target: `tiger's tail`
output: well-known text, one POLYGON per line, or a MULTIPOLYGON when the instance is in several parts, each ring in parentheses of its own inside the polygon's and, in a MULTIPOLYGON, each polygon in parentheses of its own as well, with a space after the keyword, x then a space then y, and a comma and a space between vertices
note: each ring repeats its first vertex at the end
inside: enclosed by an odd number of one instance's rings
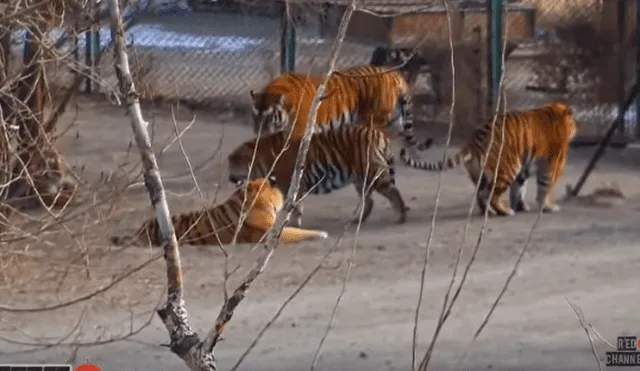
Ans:
POLYGON ((468 149, 464 149, 455 154, 453 157, 448 157, 443 161, 429 161, 417 160, 408 155, 406 148, 403 148, 400 153, 402 159, 407 166, 417 169, 428 171, 438 171, 451 169, 456 167, 471 160, 473 155, 468 149))
POLYGON ((419 144, 414 134, 414 124, 413 107, 411 95, 409 92, 401 95, 398 102, 400 108, 402 120, 402 126, 401 130, 404 137, 405 146, 403 150, 406 153, 413 154, 417 151, 423 151, 431 147, 433 140, 432 138, 428 138, 423 142, 419 144))
POLYGON ((148 244, 150 241, 152 245, 158 245, 157 236, 157 224, 154 220, 150 225, 149 222, 145 222, 141 227, 132 234, 126 235, 116 235, 109 237, 109 240, 112 245, 121 247, 137 245, 141 243, 148 244))

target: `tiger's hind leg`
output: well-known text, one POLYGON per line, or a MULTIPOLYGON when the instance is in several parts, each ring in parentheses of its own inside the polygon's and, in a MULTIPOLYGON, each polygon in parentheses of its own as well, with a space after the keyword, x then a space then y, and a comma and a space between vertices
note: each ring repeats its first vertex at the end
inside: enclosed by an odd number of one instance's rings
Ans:
POLYGON ((501 196, 506 192, 510 185, 498 177, 494 188, 492 181, 492 174, 481 173, 480 161, 475 159, 465 164, 468 174, 475 186, 479 182, 476 200, 478 207, 483 215, 488 210, 490 215, 505 216, 511 216, 515 215, 515 211, 509 207, 501 200, 501 196), (491 193, 493 188, 493 194, 491 193))
POLYGON ((488 198, 490 190, 488 179, 485 173, 481 174, 481 162, 475 159, 473 159, 464 165, 466 169, 469 177, 473 183, 474 189, 477 187, 476 199, 476 203, 482 216, 484 215, 488 208, 491 215, 495 214, 495 211, 491 209, 488 203, 488 198))
MULTIPOLYGON (((355 184, 358 194, 362 196, 362 192, 364 191, 364 208, 362 212, 362 221, 364 222, 369 216, 372 210, 374 202, 371 196, 373 190, 389 200, 393 208, 398 213, 398 223, 401 224, 406 222, 408 208, 405 203, 400 192, 396 186, 395 186, 393 178, 388 170, 387 170, 380 174, 372 174, 371 178, 375 179, 372 185, 367 189, 363 189, 363 183, 360 181, 356 181, 355 184)), ((358 222, 360 218, 356 218, 353 222, 358 222)))
POLYGON ((552 202, 551 197, 551 190, 557 180, 559 174, 559 170, 553 168, 564 165, 565 164, 557 165, 560 159, 542 159, 537 162, 536 180, 537 184, 537 192, 536 201, 543 212, 548 213, 556 212, 560 210, 560 206, 552 202))
POLYGON ((527 181, 530 176, 530 166, 525 165, 520 171, 515 178, 513 182, 510 187, 509 197, 510 203, 511 208, 516 212, 526 212, 530 210, 530 206, 524 201, 525 194, 527 181))
POLYGON ((368 218, 372 210, 374 205, 374 201, 371 195, 371 191, 367 189, 362 189, 366 187, 364 187, 362 183, 356 181, 355 186, 360 199, 363 200, 363 204, 359 214, 356 217, 352 219, 352 223, 355 224, 364 223, 368 218))

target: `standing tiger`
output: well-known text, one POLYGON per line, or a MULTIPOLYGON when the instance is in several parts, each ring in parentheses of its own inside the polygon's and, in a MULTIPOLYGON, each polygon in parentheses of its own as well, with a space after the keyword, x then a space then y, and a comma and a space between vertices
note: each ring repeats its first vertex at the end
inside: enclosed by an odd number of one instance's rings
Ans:
MULTIPOLYGON (((300 186, 299 197, 308 192, 314 194, 327 194, 353 183, 359 195, 364 195, 364 207, 362 211, 362 222, 366 221, 373 207, 371 193, 375 190, 389 200, 399 216, 399 223, 405 223, 407 209, 401 194, 395 184, 394 158, 387 135, 380 130, 363 125, 350 125, 338 129, 312 135, 300 186)), ((282 151, 289 138, 289 132, 282 131, 255 138, 240 145, 228 156, 229 166, 229 178, 232 182, 246 177, 253 178, 267 176, 272 170, 278 181, 278 186, 284 194, 288 191, 299 146, 300 139, 291 138, 288 148, 282 151)), ((292 213, 292 225, 300 226, 303 207, 299 200, 292 213)))
MULTIPOLYGON (((171 220, 179 243, 194 245, 224 245, 231 244, 237 229, 238 223, 242 220, 236 240, 237 243, 257 243, 261 241, 267 232, 275 223, 276 215, 284 206, 284 196, 275 186, 277 180, 273 177, 255 179, 249 182, 242 180, 236 183, 237 187, 230 197, 224 202, 206 210, 200 210, 172 216, 171 220)), ((145 245, 161 246, 159 226, 156 218, 146 220, 142 225, 132 236, 114 236, 109 239, 113 245, 121 245, 138 242, 145 245)), ((280 236, 280 240, 286 243, 298 242, 305 240, 324 239, 328 237, 327 232, 289 227, 284 227, 280 236)))
MULTIPOLYGON (((323 132, 359 122, 365 124, 376 123, 379 129, 387 129, 391 127, 403 134, 406 148, 412 151, 425 149, 425 144, 418 144, 413 134, 413 119, 411 93, 407 83, 400 73, 381 66, 359 66, 339 71, 335 71, 329 79, 317 113, 314 132, 323 132)), ((268 83, 261 92, 250 91, 253 103, 252 111, 255 135, 261 131, 270 133, 287 129, 292 130, 294 138, 303 137, 312 101, 323 78, 316 76, 309 76, 297 73, 287 73, 278 76, 268 83)))
POLYGON ((565 166, 569 142, 575 136, 577 129, 571 109, 563 103, 553 102, 531 110, 509 112, 502 116, 498 116, 493 127, 491 122, 476 130, 471 140, 452 158, 448 158, 443 162, 419 162, 407 157, 405 151, 401 152, 401 157, 408 166, 429 171, 436 171, 452 168, 464 163, 469 176, 475 185, 480 180, 476 201, 482 212, 489 206, 489 212, 502 216, 512 216, 517 212, 530 210, 524 199, 526 182, 530 174, 530 168, 535 161, 537 173, 537 195, 536 200, 543 212, 555 212, 561 208, 551 200, 552 191, 565 166), (507 189, 509 189, 510 208, 499 199, 507 189), (480 175, 484 159, 486 163, 481 179, 480 175), (495 187, 493 195, 489 198, 495 178, 495 187))

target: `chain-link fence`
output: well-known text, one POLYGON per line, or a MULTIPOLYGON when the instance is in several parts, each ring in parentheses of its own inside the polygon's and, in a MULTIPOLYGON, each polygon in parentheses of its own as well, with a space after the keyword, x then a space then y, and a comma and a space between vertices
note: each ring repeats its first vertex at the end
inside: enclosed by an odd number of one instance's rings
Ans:
MULTIPOLYGON (((590 135, 601 136, 617 115, 619 106, 624 101, 632 83, 635 79, 635 0, 628 2, 621 15, 627 20, 619 23, 618 16, 621 9, 616 1, 588 0, 524 0, 536 7, 535 37, 528 42, 522 43, 508 59, 506 65, 505 86, 507 93, 508 106, 514 108, 527 107, 556 99, 568 101, 573 107, 582 132, 590 135)), ((627 112, 623 131, 630 136, 635 134, 636 115, 634 105, 627 112)), ((506 23, 514 22, 506 19, 506 23)))
MULTIPOLYGON (((260 9, 255 6, 243 5, 238 7, 218 6, 215 11, 205 9, 186 12, 181 14, 145 15, 126 34, 131 47, 134 72, 142 97, 184 101, 192 105, 212 107, 243 106, 250 104, 249 90, 262 88, 266 82, 281 72, 281 7, 275 6, 260 9)), ((333 39, 321 25, 321 10, 307 6, 304 13, 293 15, 296 29, 295 48, 295 69, 318 74, 326 64, 333 39)), ((343 48, 350 57, 341 59, 339 66, 368 63, 373 48, 348 42, 343 48)), ((116 82, 112 72, 113 55, 103 55, 99 68, 102 77, 113 87, 116 82)), ((106 42, 110 38, 108 29, 103 29, 100 38, 106 42)), ((191 7, 198 9, 205 8, 203 3, 191 7)))
MULTIPOLYGON (((504 81, 508 109, 529 108, 558 98, 571 104, 581 125, 598 136, 615 117, 619 106, 635 77, 635 0, 628 0, 622 14, 616 0, 504 0, 503 28, 507 46, 504 81)), ((134 25, 128 29, 127 38, 131 46, 134 75, 143 98, 188 102, 196 106, 248 106, 250 89, 258 89, 281 71, 281 29, 284 2, 242 3, 220 0, 209 3, 203 0, 177 5, 173 2, 159 14, 148 12, 136 16, 134 25)), ((451 68, 446 9, 440 0, 383 0, 366 2, 352 18, 337 68, 370 63, 374 50, 383 50, 380 64, 402 62, 393 50, 403 52, 405 57, 416 47, 417 55, 403 68, 414 86, 417 120, 448 123, 448 108, 452 100, 451 68)), ((464 133, 464 123, 476 125, 479 117, 490 116, 487 104, 490 56, 488 44, 488 14, 486 0, 448 1, 456 74, 456 124, 464 133)), ((330 0, 331 2, 293 2, 288 14, 295 28, 295 69, 299 72, 320 73, 326 64, 347 0, 330 0)), ((112 52, 104 53, 95 71, 106 84, 100 90, 114 89, 115 83, 112 52)), ((625 131, 634 131, 636 118, 633 105, 626 115, 625 131)), ((99 45, 108 46, 110 39, 108 26, 98 31, 99 45)), ((78 40, 81 60, 87 42, 83 36, 78 40)))

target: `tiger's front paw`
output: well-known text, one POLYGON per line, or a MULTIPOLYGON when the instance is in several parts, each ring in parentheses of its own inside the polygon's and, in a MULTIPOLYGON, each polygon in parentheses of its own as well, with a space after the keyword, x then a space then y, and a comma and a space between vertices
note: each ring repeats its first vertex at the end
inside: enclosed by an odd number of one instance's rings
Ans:
POLYGON ((329 236, 328 232, 322 231, 321 230, 318 234, 318 238, 321 239, 327 239, 329 236))

